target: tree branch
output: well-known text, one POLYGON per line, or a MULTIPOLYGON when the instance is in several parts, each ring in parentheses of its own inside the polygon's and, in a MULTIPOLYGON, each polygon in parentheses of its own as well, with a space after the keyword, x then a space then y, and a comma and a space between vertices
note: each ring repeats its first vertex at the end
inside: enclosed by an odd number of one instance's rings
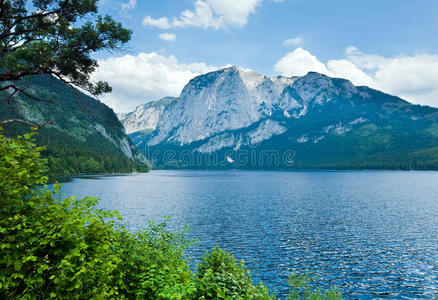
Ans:
POLYGON ((0 0, 0 18, 2 18, 4 14, 4 9, 5 11, 4 6, 4 0, 0 0))
POLYGON ((39 124, 35 124, 25 120, 19 119, 10 119, 8 120, 0 121, 0 125, 2 125, 14 123, 19 123, 27 125, 40 129, 49 124, 53 124, 55 123, 54 121, 50 121, 39 124))
MULTIPOLYGON (((24 77, 33 75, 50 74, 58 76, 62 76, 63 75, 59 72, 55 71, 49 67, 39 66, 32 70, 26 70, 16 73, 0 73, 0 82, 3 81, 16 81, 21 79, 24 77)), ((53 62, 48 62, 51 63, 53 62)))
POLYGON ((13 23, 0 34, 0 39, 2 39, 9 36, 18 34, 11 30, 23 21, 34 18, 43 18, 61 12, 61 9, 58 9, 44 13, 37 13, 16 18, 13 23))
POLYGON ((41 99, 32 95, 28 93, 23 89, 16 86, 16 85, 11 84, 3 87, 0 87, 0 91, 1 90, 13 89, 14 91, 13 95, 14 94, 17 92, 19 92, 23 94, 27 97, 33 100, 40 102, 44 102, 54 104, 54 102, 50 100, 41 99))
POLYGON ((11 73, 0 73, 0 81, 16 81, 26 76, 35 75, 44 74, 44 72, 39 70, 35 70, 37 71, 27 71, 13 74, 11 73))
POLYGON ((0 54, 16 52, 18 50, 26 46, 30 43, 37 41, 43 41, 43 39, 42 38, 28 37, 26 38, 29 38, 23 41, 21 40, 13 44, 3 48, 0 52, 0 54))

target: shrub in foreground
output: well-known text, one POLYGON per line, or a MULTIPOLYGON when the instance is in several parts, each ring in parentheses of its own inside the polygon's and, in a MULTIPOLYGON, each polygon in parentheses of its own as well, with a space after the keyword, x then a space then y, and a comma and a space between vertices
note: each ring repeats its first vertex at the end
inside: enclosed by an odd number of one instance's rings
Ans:
POLYGON ((149 227, 133 234, 125 230, 119 232, 117 240, 113 243, 113 249, 120 259, 115 276, 119 279, 113 284, 119 286, 119 294, 124 298, 130 299, 134 298, 147 299, 190 299, 195 294, 196 288, 188 262, 183 257, 185 248, 190 244, 186 237, 185 232, 177 233, 167 231, 165 227, 166 223, 155 224, 151 223, 149 227))
POLYGON ((243 261, 239 264, 231 254, 217 247, 215 247, 203 257, 202 261, 199 265, 196 277, 197 291, 197 299, 204 299, 272 299, 269 294, 267 288, 262 284, 255 286, 252 282, 249 271, 244 266, 243 261))
POLYGON ((116 238, 115 221, 116 214, 96 209, 97 198, 76 199, 73 197, 61 199, 58 186, 56 184, 53 191, 39 187, 47 182, 47 177, 43 176, 45 169, 45 161, 39 157, 41 148, 35 148, 31 141, 31 135, 26 135, 16 140, 0 136, 0 291, 0 298, 12 299, 19 298, 39 299, 54 298, 74 298, 80 295, 84 298, 91 298, 96 295, 107 297, 117 294, 117 287, 111 286, 112 276, 121 259, 113 252, 112 245, 116 238))
POLYGON ((298 274, 294 271, 289 277, 288 281, 290 288, 289 299, 292 300, 298 299, 325 300, 338 300, 343 298, 340 292, 336 287, 332 287, 326 291, 323 291, 319 288, 313 289, 310 284, 315 280, 311 273, 307 272, 303 274, 298 274))

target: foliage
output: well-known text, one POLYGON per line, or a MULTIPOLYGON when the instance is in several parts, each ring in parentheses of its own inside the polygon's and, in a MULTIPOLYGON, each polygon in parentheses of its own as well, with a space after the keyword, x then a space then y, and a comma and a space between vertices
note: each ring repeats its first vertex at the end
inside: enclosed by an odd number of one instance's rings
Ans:
POLYGON ((106 82, 91 83, 89 79, 97 66, 97 61, 91 57, 92 53, 102 50, 114 51, 119 49, 130 40, 131 32, 110 17, 98 15, 98 0, 35 0, 31 1, 19 0, 1 0, 0 13, 1 18, 0 29, 0 82, 8 82, 9 89, 25 93, 24 91, 10 82, 21 79, 26 76, 38 74, 51 74, 64 81, 84 89, 94 94, 99 94, 112 91, 106 82))
POLYGON ((261 283, 254 287, 249 272, 244 266, 244 262, 238 263, 231 254, 217 247, 215 247, 203 257, 202 262, 199 264, 196 278, 197 294, 197 299, 273 299, 269 294, 267 288, 261 283))
POLYGON ((97 199, 93 198, 76 199, 72 197, 60 200, 59 188, 56 184, 53 191, 38 186, 47 182, 47 177, 42 176, 41 169, 45 162, 39 155, 38 148, 35 149, 30 141, 30 134, 16 140, 0 136, 0 180, 1 186, 0 209, 0 298, 10 299, 27 297, 35 299, 56 298, 75 298, 77 294, 90 299, 96 295, 104 297, 117 294, 117 287, 110 285, 111 275, 120 260, 111 248, 115 235, 113 219, 117 214, 96 209, 97 199))
POLYGON ((186 240, 185 232, 179 233, 175 233, 165 230, 166 223, 157 224, 151 223, 148 229, 132 234, 126 231, 122 231, 119 236, 118 240, 114 243, 113 248, 118 254, 121 260, 117 270, 123 270, 123 273, 119 273, 119 283, 116 283, 119 287, 120 296, 131 298, 133 294, 136 298, 154 299, 187 299, 192 298, 196 289, 193 279, 193 275, 187 262, 183 257, 185 248, 191 243, 186 240))
POLYGON ((300 299, 319 300, 339 300, 343 298, 340 292, 336 287, 332 287, 326 291, 322 291, 318 288, 312 289, 310 285, 314 279, 311 274, 307 272, 303 274, 298 274, 294 272, 289 276, 288 282, 291 288, 290 290, 289 297, 290 300, 300 299))
POLYGON ((41 185, 45 183, 47 178, 43 176, 46 169, 44 160, 41 159, 40 152, 44 148, 36 148, 32 141, 32 134, 26 134, 24 137, 16 139, 6 138, 0 134, 0 153, 1 157, 0 162, 0 196, 2 213, 8 211, 12 212, 17 209, 23 206, 25 202, 22 196, 35 193, 31 188, 33 185, 41 185))

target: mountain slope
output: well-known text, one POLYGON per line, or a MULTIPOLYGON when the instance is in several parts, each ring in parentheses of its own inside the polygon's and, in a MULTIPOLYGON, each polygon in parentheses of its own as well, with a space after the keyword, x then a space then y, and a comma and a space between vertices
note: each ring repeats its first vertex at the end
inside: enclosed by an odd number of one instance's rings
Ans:
POLYGON ((143 105, 137 107, 136 110, 130 113, 120 113, 116 115, 125 128, 126 134, 131 134, 131 138, 135 144, 140 143, 145 139, 155 130, 158 123, 166 107, 175 102, 177 98, 171 97, 165 97, 160 100, 152 102, 147 103, 143 105))
MULTIPOLYGON (((55 121, 54 125, 49 125, 39 130, 36 136, 37 144, 48 147, 44 153, 48 158, 51 174, 96 173, 130 172, 141 167, 136 158, 141 158, 127 136, 123 127, 112 110, 104 104, 70 87, 51 76, 42 75, 23 80, 19 84, 24 88, 41 98, 53 101, 54 103, 37 102, 21 95, 13 98, 13 106, 8 105, 6 101, 0 101, 0 119, 6 119, 16 117, 39 123, 51 120, 55 121)), ((29 127, 17 124, 4 125, 5 134, 12 135, 21 134, 29 131, 29 127)), ((5 91, 0 95, 3 100, 7 95, 5 91)))
MULTIPOLYGON (((137 137, 136 144, 146 150, 146 154, 158 167, 219 168, 313 169, 438 169, 438 109, 411 104, 399 98, 363 86, 359 87, 344 79, 332 78, 312 72, 302 77, 278 77, 272 78, 250 71, 242 71, 234 66, 199 76, 191 80, 183 90, 180 97, 162 110, 155 130, 146 136, 137 137)), ((132 137, 136 135, 135 128, 130 128, 132 137)))

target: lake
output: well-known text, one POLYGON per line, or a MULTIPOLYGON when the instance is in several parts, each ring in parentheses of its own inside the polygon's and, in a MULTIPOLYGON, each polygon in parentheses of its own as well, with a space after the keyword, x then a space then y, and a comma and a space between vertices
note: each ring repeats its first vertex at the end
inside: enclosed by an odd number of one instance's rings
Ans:
POLYGON ((308 269, 318 276, 318 284, 324 287, 338 285, 346 299, 399 298, 432 298, 438 295, 438 172, 285 172, 263 171, 153 171, 148 174, 119 176, 74 178, 71 182, 65 183, 62 190, 65 194, 81 196, 90 195, 101 198, 100 207, 111 210, 118 210, 133 230, 146 226, 149 220, 161 220, 163 216, 170 216, 170 228, 181 229, 187 223, 192 229, 189 235, 200 240, 196 247, 190 249, 188 253, 196 263, 206 249, 210 249, 217 244, 233 253, 238 260, 243 259, 257 282, 262 281, 272 289, 276 286, 277 294, 283 298, 288 294, 287 277, 294 270, 301 271, 308 269))

